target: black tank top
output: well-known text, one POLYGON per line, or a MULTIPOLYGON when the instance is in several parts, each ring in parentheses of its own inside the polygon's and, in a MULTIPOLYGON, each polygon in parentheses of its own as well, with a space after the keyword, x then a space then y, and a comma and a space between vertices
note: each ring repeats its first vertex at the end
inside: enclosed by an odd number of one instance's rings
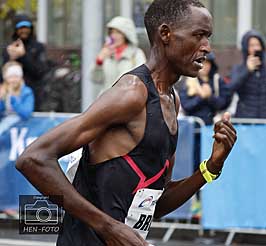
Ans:
MULTIPOLYGON (((142 65, 128 73, 137 76, 143 81, 147 88, 148 92, 148 97, 146 105, 146 123, 144 135, 141 141, 134 149, 124 156, 114 158, 96 165, 89 165, 90 161, 89 148, 85 145, 73 183, 74 186, 79 193, 98 208, 115 219, 131 226, 140 232, 147 233, 149 229, 152 218, 152 213, 139 213, 135 210, 143 208, 149 210, 149 206, 155 206, 157 199, 151 191, 161 192, 164 187, 169 161, 175 152, 178 132, 172 136, 164 120, 160 102, 160 98, 156 89, 149 70, 145 65, 142 65), (129 216, 136 217, 136 221, 132 220, 129 216), (135 198, 138 194, 139 198, 135 198)), ((63 224, 63 232, 58 236, 57 246, 103 246, 105 243, 96 232, 77 219, 73 217, 66 212, 63 224)))

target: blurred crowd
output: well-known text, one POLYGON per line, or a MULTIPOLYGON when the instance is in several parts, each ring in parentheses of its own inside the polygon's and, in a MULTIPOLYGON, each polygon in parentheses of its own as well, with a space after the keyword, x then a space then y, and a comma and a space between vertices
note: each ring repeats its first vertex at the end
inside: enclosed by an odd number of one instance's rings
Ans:
MULTIPOLYGON (((72 93, 72 99, 78 103, 74 107, 63 98, 68 98, 74 90, 79 90, 81 85, 77 86, 77 81, 80 85, 80 70, 70 76, 63 66, 55 70, 55 64, 48 59, 44 45, 36 40, 33 23, 31 19, 26 15, 21 14, 14 17, 14 31, 9 43, 5 47, 2 53, 2 68, 0 88, 0 118, 14 113, 24 120, 30 117, 33 111, 78 112, 80 108, 80 93, 72 93), (73 95, 78 95, 79 97, 73 99, 73 95), (62 90, 63 86, 70 90, 62 90), (63 91, 70 91, 68 95, 63 91)), ((181 111, 183 115, 199 117, 208 125, 219 119, 222 112, 228 110, 234 117, 247 118, 266 118, 266 86, 265 45, 263 36, 255 30, 250 30, 243 36, 242 43, 243 60, 241 64, 235 65, 228 77, 224 78, 219 74, 219 68, 213 52, 207 55, 207 59, 197 78, 187 78, 183 77, 176 84, 176 89, 180 95, 181 105, 181 111)), ((145 53, 139 48, 136 28, 132 20, 118 15, 106 24, 107 36, 103 45, 90 69, 91 77, 96 86, 98 95, 113 85, 122 74, 146 62, 145 53)))
MULTIPOLYGON (((36 40, 33 23, 27 15, 20 14, 14 17, 14 31, 2 53, 2 68, 0 88, 0 112, 1 118, 11 114, 16 114, 22 119, 27 119, 33 111, 80 112, 80 83, 80 64, 70 73, 68 67, 60 66, 47 58, 45 45, 36 40), (69 98, 72 90, 74 97, 71 104, 64 98, 69 98), (62 88, 70 88, 68 90, 62 88)), ((250 30, 242 38, 242 48, 243 58, 242 63, 233 66, 231 73, 225 78, 219 74, 219 68, 213 52, 208 55, 198 78, 183 78, 175 84, 181 100, 181 112, 185 115, 199 117, 208 125, 217 120, 223 111, 228 110, 234 117, 245 118, 266 118, 265 112, 266 86, 265 45, 263 36, 255 30, 250 30)), ((139 48, 136 28, 132 20, 118 15, 106 24, 106 40, 90 68, 91 79, 94 83, 98 95, 113 85, 122 74, 146 62, 145 52, 139 48)))
POLYGON ((51 111, 60 112, 80 112, 80 67, 76 56, 69 57, 70 64, 60 64, 48 58, 45 45, 36 40, 35 32, 33 22, 27 15, 20 14, 15 16, 13 22, 14 30, 9 42, 2 51, 2 67, 0 75, 0 119, 13 115, 19 116, 21 120, 26 120, 31 116, 34 111, 41 112, 47 112, 51 111), (69 104, 69 98, 71 94, 74 100, 69 104), (71 90, 62 90, 62 88, 71 88, 71 90), (72 92, 79 91, 76 93, 72 92))
POLYGON ((184 78, 179 82, 178 89, 180 96, 183 113, 186 115, 199 117, 204 121, 206 125, 212 124, 215 120, 219 119, 220 112, 225 110, 230 112, 234 117, 241 118, 266 118, 265 111, 266 94, 265 51, 265 44, 263 36, 255 30, 250 30, 242 37, 242 52, 243 58, 241 64, 237 64, 233 67, 231 72, 228 77, 224 78, 219 75, 218 66, 216 62, 214 53, 208 54, 203 68, 200 72, 198 78, 184 78))

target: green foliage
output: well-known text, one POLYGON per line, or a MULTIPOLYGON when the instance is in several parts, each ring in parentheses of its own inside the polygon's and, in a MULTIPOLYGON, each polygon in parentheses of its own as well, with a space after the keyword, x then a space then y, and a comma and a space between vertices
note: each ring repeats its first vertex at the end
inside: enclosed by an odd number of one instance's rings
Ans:
MULTIPOLYGON (((0 19, 5 19, 11 11, 12 12, 16 12, 14 13, 21 11, 21 12, 25 11, 26 7, 26 1, 28 0, 15 0, 17 1, 11 0, 2 1, 2 2, 0 6, 0 19)), ((30 4, 31 12, 34 13, 36 12, 37 8, 37 0, 30 0, 30 4)))

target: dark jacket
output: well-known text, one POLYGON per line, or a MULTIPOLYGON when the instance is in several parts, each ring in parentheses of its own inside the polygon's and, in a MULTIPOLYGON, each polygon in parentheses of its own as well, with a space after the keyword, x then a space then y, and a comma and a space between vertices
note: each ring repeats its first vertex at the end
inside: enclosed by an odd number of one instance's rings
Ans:
POLYGON ((262 62, 263 64, 258 71, 253 72, 249 72, 246 63, 247 58, 248 54, 248 42, 251 37, 256 37, 260 42, 264 51, 265 47, 265 44, 262 36, 255 30, 251 30, 244 35, 242 39, 242 46, 243 60, 242 64, 234 66, 231 75, 231 81, 229 85, 232 91, 233 92, 237 92, 239 96, 239 100, 235 117, 244 118, 266 118, 266 76, 265 57, 265 53, 263 52, 262 62))
MULTIPOLYGON (((24 56, 17 59, 17 61, 21 63, 23 67, 24 77, 26 84, 32 88, 35 95, 36 100, 34 109, 38 111, 40 98, 42 97, 41 92, 44 85, 42 85, 41 80, 43 76, 47 71, 47 64, 45 48, 43 44, 39 42, 35 39, 33 29, 33 25, 31 28, 31 34, 27 40, 23 40, 26 52, 24 56)), ((18 39, 16 32, 16 28, 15 27, 17 23, 24 20, 32 22, 26 15, 16 15, 14 23, 14 33, 12 36, 12 42, 18 39)), ((3 64, 9 61, 9 56, 5 47, 2 54, 3 58, 3 64)))
MULTIPOLYGON (((212 65, 211 70, 209 74, 209 83, 212 89, 212 93, 211 97, 207 99, 203 99, 199 96, 188 96, 187 92, 187 88, 186 81, 184 81, 179 92, 182 107, 187 115, 191 116, 195 116, 200 118, 208 125, 213 123, 213 118, 217 112, 226 108, 229 104, 231 99, 230 92, 222 78, 217 74, 218 67, 214 60, 214 56, 210 55, 208 58, 212 65), (218 86, 213 85, 218 81, 218 86), (215 88, 219 88, 217 92, 215 88)), ((204 82, 200 79, 198 79, 200 84, 204 82)))

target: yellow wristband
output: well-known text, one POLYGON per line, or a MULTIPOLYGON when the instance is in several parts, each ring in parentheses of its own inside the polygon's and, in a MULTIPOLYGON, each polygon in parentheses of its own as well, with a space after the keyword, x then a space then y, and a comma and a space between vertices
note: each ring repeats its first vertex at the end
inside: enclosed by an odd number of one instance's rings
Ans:
POLYGON ((219 177, 221 172, 218 174, 212 174, 212 173, 208 171, 206 164, 207 164, 207 160, 203 160, 205 161, 201 162, 200 167, 199 165, 200 171, 202 175, 206 181, 207 183, 211 183, 211 182, 219 177))

